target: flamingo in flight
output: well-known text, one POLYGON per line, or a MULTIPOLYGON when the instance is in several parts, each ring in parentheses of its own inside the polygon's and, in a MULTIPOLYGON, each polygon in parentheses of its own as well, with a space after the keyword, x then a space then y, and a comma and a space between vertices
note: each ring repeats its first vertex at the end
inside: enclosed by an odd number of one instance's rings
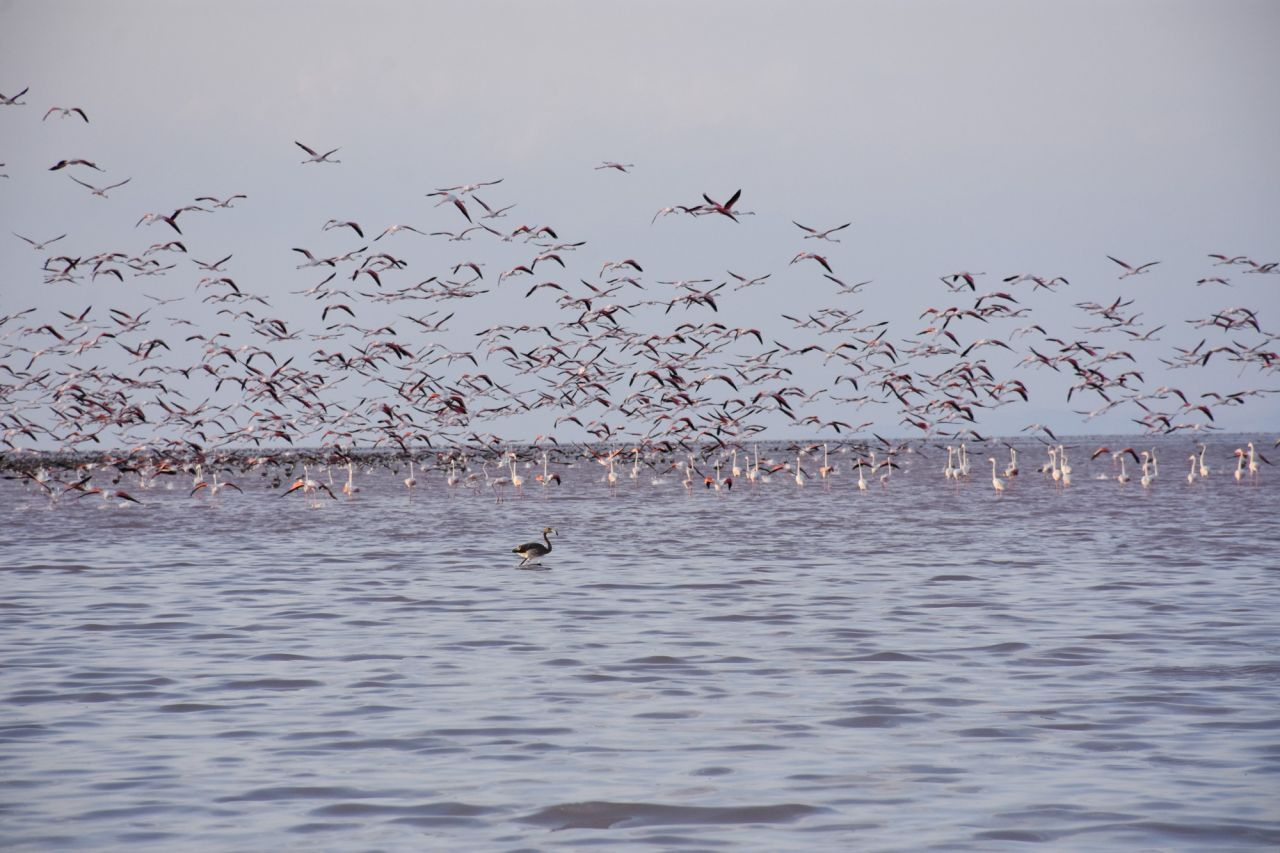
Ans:
POLYGON ((1160 263, 1159 261, 1147 262, 1136 267, 1124 261, 1109 255, 1107 256, 1110 260, 1124 268, 1127 271, 1118 277, 1121 279, 1149 272, 1151 268, 1160 263))
POLYGON ((829 236, 834 233, 849 227, 852 223, 848 222, 833 228, 822 230, 816 229, 802 224, 793 220, 793 224, 805 231, 808 232, 803 239, 816 239, 825 240, 829 242, 840 242, 840 240, 829 236))
POLYGON ((43 121, 53 114, 58 113, 60 118, 66 118, 76 114, 86 123, 90 123, 83 109, 79 107, 65 108, 54 106, 47 111, 42 120, 43 121))
POLYGON ((323 154, 319 154, 316 150, 295 140, 295 144, 310 156, 308 160, 301 161, 302 164, 315 163, 328 163, 335 164, 342 162, 339 160, 333 160, 327 159, 341 149, 337 148, 328 151, 323 154))
POLYGON ((740 197, 741 193, 741 189, 739 189, 723 204, 718 203, 704 193, 703 198, 711 208, 711 212, 719 213, 737 222, 738 221, 732 209, 734 205, 740 197))

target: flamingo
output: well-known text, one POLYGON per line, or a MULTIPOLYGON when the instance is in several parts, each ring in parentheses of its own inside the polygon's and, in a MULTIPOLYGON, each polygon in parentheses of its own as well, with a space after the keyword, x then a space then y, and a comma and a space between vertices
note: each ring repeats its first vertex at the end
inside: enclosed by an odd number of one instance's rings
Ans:
POLYGON ((347 464, 348 477, 341 490, 345 496, 349 499, 353 498, 360 490, 354 483, 354 464, 350 460, 347 464))
POLYGON ((1205 453, 1207 449, 1207 445, 1202 444, 1200 447, 1199 470, 1199 476, 1202 478, 1206 478, 1210 475, 1210 470, 1204 461, 1205 453))
POLYGON ((824 457, 823 466, 819 468, 819 474, 821 479, 825 482, 829 476, 833 474, 835 470, 834 467, 829 464, 828 455, 828 446, 825 442, 823 445, 824 457))
POLYGON ((862 492, 867 492, 867 484, 863 474, 863 464, 860 457, 857 461, 857 469, 858 475, 857 488, 862 492))
POLYGON ((995 491, 1002 494, 1005 490, 1005 482, 997 476, 996 469, 996 461, 994 457, 988 457, 992 467, 992 484, 995 491))
POLYGON ((514 490, 520 490, 524 483, 524 478, 517 473, 515 453, 511 453, 508 459, 510 471, 510 480, 514 490))
POLYGON ((511 550, 522 557, 521 562, 517 568, 522 568, 529 563, 535 563, 542 557, 552 552, 553 548, 549 539, 549 533, 558 535, 558 531, 552 527, 545 527, 542 532, 544 542, 531 542, 518 545, 511 550))
POLYGON ((221 492, 224 488, 232 488, 239 492, 244 491, 235 484, 230 482, 219 482, 217 471, 214 471, 212 483, 202 480, 190 491, 190 496, 194 496, 199 491, 206 489, 211 496, 215 496, 221 492))
POLYGON ((410 457, 410 470, 409 475, 403 482, 411 497, 413 488, 417 485, 417 481, 414 475, 414 460, 410 457))
POLYGON ((728 490, 732 488, 732 478, 725 478, 722 480, 720 476, 722 465, 721 461, 715 464, 715 477, 707 476, 704 480, 704 487, 718 491, 722 489, 728 490))
POLYGON ((1017 452, 1015 448, 1010 447, 1010 452, 1011 456, 1009 465, 1005 469, 1004 474, 1006 478, 1012 477, 1018 475, 1017 458, 1017 452))
POLYGON ((487 482, 495 494, 495 503, 501 503, 504 501, 504 494, 502 490, 511 483, 510 478, 505 476, 493 478, 487 482))
POLYGON ((1191 464, 1190 470, 1186 478, 1189 485, 1194 484, 1197 467, 1196 463, 1197 459, 1196 455, 1193 452, 1189 457, 1191 464))
POLYGON ((1125 469, 1125 461, 1122 455, 1117 454, 1119 457, 1120 467, 1121 469, 1116 478, 1119 483, 1123 485, 1130 481, 1130 478, 1125 469))
POLYGON ((106 490, 93 487, 84 490, 79 496, 81 498, 89 494, 101 494, 103 499, 103 509, 111 499, 116 498, 120 501, 117 506, 122 508, 128 507, 130 503, 141 505, 142 502, 121 490, 106 490))
POLYGON ((614 461, 617 453, 616 451, 609 454, 606 459, 600 460, 602 464, 607 465, 608 470, 605 477, 611 491, 616 490, 617 482, 617 476, 614 465, 614 461))
POLYGON ((1136 267, 1124 261, 1109 255, 1107 257, 1127 271, 1118 278, 1123 279, 1130 276, 1142 274, 1148 272, 1150 268, 1160 263, 1159 261, 1147 262, 1136 267))
POLYGON ((315 163, 325 163, 336 164, 342 162, 339 160, 333 160, 327 159, 333 154, 340 150, 340 148, 336 148, 328 151, 324 154, 320 154, 315 150, 300 142, 294 141, 296 145, 310 155, 309 159, 302 161, 302 164, 315 163))
POLYGON ((551 482, 555 482, 558 486, 562 483, 559 474, 548 474, 548 453, 544 450, 542 454, 543 468, 543 473, 536 478, 544 488, 551 482))
POLYGON ((304 496, 311 495, 315 495, 321 490, 327 493, 331 499, 337 499, 328 485, 318 482, 310 477, 308 466, 304 465, 304 472, 303 477, 296 479, 289 489, 282 493, 281 497, 300 490, 304 496))

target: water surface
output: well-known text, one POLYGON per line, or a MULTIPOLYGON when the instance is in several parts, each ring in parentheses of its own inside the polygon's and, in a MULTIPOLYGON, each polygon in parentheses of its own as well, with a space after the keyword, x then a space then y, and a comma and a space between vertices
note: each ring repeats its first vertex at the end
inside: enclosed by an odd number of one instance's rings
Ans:
POLYGON ((356 500, 282 498, 257 474, 235 476, 246 492, 189 498, 189 476, 136 491, 141 507, 91 497, 50 503, 32 486, 0 482, 0 780, 0 842, 9 849, 537 849, 928 850, 1275 849, 1280 846, 1280 610, 1276 476, 1237 485, 1220 457, 1210 478, 1190 486, 1169 461, 1150 490, 1094 478, 1111 472, 1109 459, 1077 463, 1072 487, 1061 489, 1026 465, 1001 498, 977 461, 969 482, 944 482, 936 454, 859 493, 845 459, 833 484, 797 487, 784 471, 753 488, 740 479, 731 491, 684 490, 675 474, 654 485, 649 471, 611 491, 591 462, 566 470, 563 487, 530 485, 499 503, 489 491, 448 490, 440 473, 423 474, 412 498, 399 483, 405 472, 361 472, 356 500), (540 571, 519 571, 510 549, 550 524, 561 532, 540 571))

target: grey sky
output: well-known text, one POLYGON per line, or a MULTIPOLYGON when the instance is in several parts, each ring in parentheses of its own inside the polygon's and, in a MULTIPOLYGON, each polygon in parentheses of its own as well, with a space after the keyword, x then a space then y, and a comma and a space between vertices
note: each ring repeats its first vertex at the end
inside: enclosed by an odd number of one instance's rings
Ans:
MULTIPOLYGON (((0 4, 0 92, 10 95, 30 85, 26 107, 0 107, 0 262, 4 314, 27 307, 146 306, 140 292, 187 294, 201 274, 184 258, 168 277, 52 287, 41 285, 40 256, 7 231, 41 239, 68 232, 58 252, 139 251, 171 234, 134 224, 144 212, 172 210, 199 195, 249 194, 233 210, 183 215, 190 256, 209 260, 235 252, 231 273, 245 288, 270 298, 276 313, 317 328, 315 304, 288 293, 315 283, 314 270, 297 271, 294 245, 333 254, 360 246, 353 236, 319 229, 329 217, 358 220, 374 235, 395 222, 435 231, 467 224, 424 194, 436 187, 502 177, 484 200, 517 206, 502 225, 551 223, 565 240, 588 240, 561 278, 593 280, 605 259, 639 258, 650 292, 659 280, 773 274, 767 286, 725 296, 720 314, 675 311, 634 321, 661 331, 685 320, 751 325, 794 346, 820 341, 777 316, 832 305, 864 309, 863 321, 890 320, 894 338, 915 338, 923 308, 973 301, 948 292, 938 276, 961 270, 981 272, 977 292, 1004 289, 999 279, 1019 271, 1066 276, 1072 284, 1055 294, 1015 292, 1056 335, 1088 321, 1072 303, 1133 295, 1145 329, 1167 323, 1161 342, 1140 347, 1146 391, 1166 383, 1194 392, 1280 387, 1275 375, 1219 360, 1202 369, 1162 372, 1157 359, 1204 336, 1183 322, 1231 305, 1258 309, 1264 331, 1280 329, 1280 278, 1213 266, 1207 252, 1247 255, 1258 263, 1280 260, 1280 172, 1274 151, 1280 135, 1280 6, 1272 2, 536 3, 6 3, 0 4), (726 197, 741 186, 741 224, 716 216, 650 218, 663 206, 726 197), (75 175, 97 185, 133 178, 103 201, 47 167, 64 157, 87 157, 108 171, 75 175), (845 281, 874 280, 861 295, 838 297, 813 263, 787 264, 801 250, 824 252, 845 281), (790 219, 819 227, 853 221, 839 246, 803 239, 790 219), (301 166, 295 139, 321 149, 340 147, 341 166, 301 166), (1152 273, 1120 281, 1107 253, 1136 263, 1161 260, 1152 273), (84 107, 91 123, 40 115, 53 105, 84 107), (594 169, 603 159, 636 164, 632 175, 594 169), (1194 285, 1199 277, 1229 273, 1233 287, 1194 285)), ((1067 380, 1023 368, 1032 403, 987 412, 981 430, 1009 434, 1036 420, 1064 432, 1136 429, 1128 409, 1086 423, 1064 399, 1067 380)), ((466 260, 484 262, 487 282, 537 249, 494 241, 450 243, 409 234, 379 242, 412 262, 407 284, 466 260)), ((497 322, 564 320, 548 299, 522 297, 532 279, 522 278, 457 308, 451 347, 475 346, 475 331, 497 322)), ((1280 394, 1214 412, 1221 427, 1254 430, 1280 426, 1280 394)), ((894 408, 848 411, 825 400, 814 412, 907 435, 894 408)), ((523 440, 547 428, 546 418, 494 429, 523 440)), ((1016 322, 988 328, 969 324, 961 337, 1005 337, 1016 322)), ((795 378, 801 386, 828 381, 817 368, 795 378)), ((213 314, 193 303, 188 316, 211 324, 213 314)), ((371 306, 361 322, 398 311, 371 306)))

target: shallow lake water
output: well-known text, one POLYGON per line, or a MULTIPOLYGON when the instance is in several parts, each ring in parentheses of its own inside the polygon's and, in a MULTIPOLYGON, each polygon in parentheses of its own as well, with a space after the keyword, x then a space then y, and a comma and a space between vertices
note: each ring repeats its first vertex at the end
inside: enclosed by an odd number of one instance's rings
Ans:
POLYGON ((845 457, 834 480, 797 487, 788 472, 718 492, 645 471, 611 489, 591 462, 564 469, 560 487, 528 481, 519 494, 446 487, 441 472, 422 473, 412 495, 400 484, 405 472, 359 470, 355 500, 284 496, 258 473, 227 475, 245 491, 189 497, 190 474, 132 493, 141 506, 92 497, 51 502, 34 486, 0 481, 0 841, 7 849, 544 849, 927 850, 1277 849, 1280 840, 1280 476, 1265 467, 1257 484, 1233 481, 1228 449, 1218 448, 1211 477, 1190 485, 1170 461, 1150 488, 1114 482, 1109 457, 1077 462, 1071 487, 1061 488, 1026 464, 1002 496, 993 491, 984 455, 966 482, 944 481, 936 452, 860 492, 845 457), (511 548, 550 525, 559 531, 539 568, 520 570, 511 548))

